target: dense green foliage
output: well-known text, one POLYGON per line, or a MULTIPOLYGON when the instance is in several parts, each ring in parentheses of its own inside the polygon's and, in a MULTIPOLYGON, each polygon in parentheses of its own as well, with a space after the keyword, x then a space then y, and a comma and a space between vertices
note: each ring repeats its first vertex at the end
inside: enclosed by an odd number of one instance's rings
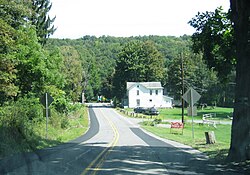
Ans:
MULTIPOLYGON (((233 100, 233 88, 229 88, 223 85, 219 80, 217 71, 207 65, 202 53, 194 54, 191 49, 192 43, 190 36, 175 37, 169 36, 147 36, 123 38, 119 37, 103 36, 98 38, 94 36, 85 36, 77 40, 65 39, 49 39, 45 48, 59 48, 60 53, 64 53, 66 47, 71 47, 71 54, 75 53, 76 57, 80 60, 82 67, 82 72, 77 73, 82 75, 82 90, 85 94, 87 101, 96 100, 98 95, 102 95, 109 99, 115 96, 121 99, 124 95, 126 81, 161 81, 163 85, 167 90, 166 95, 173 96, 176 100, 180 100, 181 84, 181 58, 180 53, 183 53, 184 71, 184 79, 185 91, 191 86, 197 90, 202 94, 201 102, 211 104, 216 104, 224 106, 232 106, 233 100), (150 56, 154 61, 146 63, 145 59, 150 52, 155 53, 150 56), (160 77, 155 76, 154 70, 160 71, 160 77), (121 62, 121 58, 129 57, 126 62, 121 62), (131 66, 125 69, 124 63, 131 66), (160 61, 161 68, 156 66, 160 61), (149 66, 152 62, 156 65, 149 66), (153 73, 146 75, 145 72, 153 73), (163 62, 161 62, 161 58, 163 58, 163 62), (155 70, 148 69, 150 67, 155 70), (126 69, 130 71, 125 72, 126 69)), ((80 98, 79 91, 77 96, 80 98)))
MULTIPOLYGON (((77 40, 63 39, 49 39, 47 45, 44 47, 48 48, 57 47, 62 53, 65 46, 73 47, 72 49, 77 51, 80 60, 81 60, 83 72, 81 73, 83 78, 82 83, 83 90, 85 93, 87 101, 88 100, 96 99, 97 95, 102 95, 110 99, 115 95, 113 91, 115 68, 120 55, 122 54, 123 50, 128 43, 141 43, 144 47, 144 51, 147 46, 149 52, 154 50, 163 60, 162 64, 163 68, 161 75, 162 79, 156 78, 157 79, 152 78, 152 75, 148 74, 148 78, 140 79, 144 81, 148 81, 151 75, 150 81, 162 81, 164 85, 166 81, 165 77, 166 74, 163 75, 169 60, 171 60, 178 55, 180 48, 190 47, 190 37, 186 36, 180 37, 168 37, 152 36, 134 37, 124 38, 120 37, 103 36, 98 38, 94 36, 85 36, 77 40)), ((141 48, 141 56, 146 55, 148 53, 143 53, 141 48)), ((151 66, 151 69, 157 69, 157 67, 151 66)), ((133 51, 139 53, 135 47, 133 51)), ((153 60, 158 58, 152 57, 153 60)))
POLYGON ((231 20, 231 11, 223 12, 223 9, 220 7, 213 12, 209 12, 199 13, 188 23, 197 30, 192 36, 192 42, 193 40, 192 49, 196 54, 202 52, 204 60, 208 66, 208 68, 213 69, 214 72, 217 72, 218 81, 222 83, 218 83, 214 86, 207 92, 210 94, 214 94, 212 97, 214 102, 224 106, 233 106, 234 97, 235 79, 236 75, 235 71, 236 59, 236 49, 235 44, 234 31, 233 26, 231 20), (218 91, 221 93, 216 94, 218 91))
POLYGON ((52 20, 48 14, 52 6, 52 5, 49 0, 31 0, 31 4, 32 12, 31 19, 32 25, 36 26, 36 32, 38 37, 39 43, 41 43, 43 46, 46 42, 48 37, 55 32, 56 29, 55 29, 53 25, 52 25, 55 20, 55 17, 52 18, 52 20))
POLYGON ((215 71, 217 71, 220 79, 225 82, 233 69, 236 63, 235 58, 235 54, 236 54, 233 34, 234 32, 230 18, 230 12, 223 12, 223 9, 220 7, 213 12, 199 13, 188 23, 197 30, 192 36, 193 46, 193 51, 197 53, 202 52, 205 60, 209 67, 210 68, 214 68, 215 71))
MULTIPOLYGON (((71 57, 63 55, 56 47, 45 50, 41 44, 41 37, 39 31, 40 29, 47 30, 46 26, 41 27, 40 24, 32 23, 30 15, 34 13, 31 5, 31 1, 10 0, 1 0, 0 3, 0 68, 0 139, 2 140, 0 146, 0 156, 9 154, 15 152, 28 151, 50 145, 50 141, 45 139, 45 119, 43 115, 43 108, 39 101, 42 94, 48 92, 53 96, 54 101, 51 105, 51 116, 49 120, 49 126, 59 131, 68 129, 70 128, 69 115, 72 115, 72 111, 79 110, 68 102, 76 102, 79 98, 77 92, 79 92, 80 85, 82 78, 78 76, 78 71, 81 70, 81 62, 74 55, 71 57), (76 70, 77 65, 80 68, 76 70), (74 59, 77 61, 70 61, 74 59)), ((57 139, 58 132, 52 136, 49 134, 49 140, 57 139)), ((41 13, 46 16, 49 9, 41 13)), ((40 19, 41 15, 37 13, 35 16, 40 19)), ((70 53, 66 48, 65 54, 70 53)), ((44 5, 45 1, 38 1, 44 5)), ((43 39, 47 39, 44 35, 43 39)))
MULTIPOLYGON (((221 104, 226 95, 226 88, 222 86, 218 80, 218 71, 211 68, 212 63, 207 66, 202 56, 206 58, 208 54, 193 54, 191 37, 185 35, 181 37, 163 36, 141 36, 128 38, 105 36, 100 37, 90 36, 84 36, 78 39, 48 39, 49 35, 54 32, 53 21, 48 15, 51 5, 50 0, 0 0, 0 115, 0 129, 8 132, 0 137, 16 135, 22 144, 25 141, 35 143, 37 138, 34 134, 37 127, 44 124, 44 120, 38 98, 47 91, 55 99, 51 106, 52 111, 51 125, 56 128, 67 129, 68 117, 73 109, 71 103, 76 103, 82 101, 82 93, 87 101, 95 101, 101 95, 107 99, 115 98, 120 100, 125 94, 127 81, 160 81, 167 90, 165 94, 180 100, 181 82, 180 71, 181 59, 184 65, 184 80, 186 89, 192 86, 202 94, 202 102, 210 104, 215 102, 221 104), (183 59, 179 54, 183 52, 183 59)), ((221 38, 231 43, 230 32, 222 32, 214 47, 211 51, 216 58, 222 58, 227 51, 226 47, 221 46, 221 38)), ((206 35, 201 32, 195 41, 201 41, 206 35)), ((197 46, 202 46, 202 43, 196 42, 197 46)))
POLYGON ((183 54, 182 54, 170 62, 168 68, 168 75, 167 90, 168 88, 170 94, 176 99, 181 99, 182 79, 182 73, 181 69, 182 69, 181 65, 183 64, 183 77, 184 91, 185 91, 190 87, 192 87, 196 89, 202 96, 201 101, 204 103, 211 103, 216 99, 211 99, 210 97, 214 97, 207 93, 209 91, 215 86, 218 84, 217 80, 217 76, 215 72, 214 71, 209 69, 202 58, 202 54, 194 54, 190 51, 188 51, 183 54), (178 89, 179 91, 175 90, 178 89))
POLYGON ((114 88, 114 94, 118 99, 122 99, 126 93, 126 82, 142 82, 159 81, 163 81, 165 76, 164 59, 161 53, 155 47, 152 42, 141 42, 137 41, 135 42, 130 42, 124 46, 122 50, 119 54, 116 63, 114 78, 113 84, 114 88))

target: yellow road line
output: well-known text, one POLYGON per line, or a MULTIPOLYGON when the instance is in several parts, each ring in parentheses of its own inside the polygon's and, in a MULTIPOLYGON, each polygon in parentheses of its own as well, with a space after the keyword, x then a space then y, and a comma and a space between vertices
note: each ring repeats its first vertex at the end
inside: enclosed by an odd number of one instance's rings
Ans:
MULTIPOLYGON (((96 174, 96 171, 101 170, 100 169, 102 166, 106 158, 110 153, 111 151, 117 143, 119 139, 119 134, 117 129, 113 123, 113 122, 110 121, 110 119, 106 119, 109 121, 112 128, 115 134, 115 138, 114 136, 115 139, 110 148, 111 149, 108 149, 106 153, 99 162, 96 167, 96 170, 93 174, 96 174)), ((105 118, 107 118, 106 116, 105 118)))
POLYGON ((104 115, 102 111, 101 112, 102 114, 108 122, 112 129, 114 133, 114 137, 112 141, 108 144, 107 148, 106 148, 95 158, 81 174, 82 175, 86 175, 92 168, 93 172, 90 174, 94 175, 96 174, 99 169, 100 171, 100 169, 104 162, 106 158, 110 153, 110 152, 114 147, 117 143, 119 139, 119 133, 116 127, 112 121, 107 117, 104 115), (96 165, 94 168, 95 163, 96 165))

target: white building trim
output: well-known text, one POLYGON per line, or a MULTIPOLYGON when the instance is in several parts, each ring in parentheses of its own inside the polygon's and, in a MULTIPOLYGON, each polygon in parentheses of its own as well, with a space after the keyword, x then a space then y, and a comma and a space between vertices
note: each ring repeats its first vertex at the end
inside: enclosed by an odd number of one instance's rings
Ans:
POLYGON ((169 97, 163 95, 163 87, 162 87, 160 82, 127 82, 127 90, 128 102, 128 106, 129 108, 142 107, 172 107, 172 102, 173 98, 169 97))

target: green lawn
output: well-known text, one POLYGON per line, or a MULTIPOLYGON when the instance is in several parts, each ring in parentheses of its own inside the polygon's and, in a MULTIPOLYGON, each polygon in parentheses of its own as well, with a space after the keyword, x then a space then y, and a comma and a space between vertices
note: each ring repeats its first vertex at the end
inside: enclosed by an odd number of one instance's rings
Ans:
POLYGON ((218 160, 223 160, 227 155, 228 149, 229 149, 231 133, 231 125, 217 125, 217 129, 211 126, 194 124, 194 140, 192 137, 192 128, 190 123, 186 123, 183 131, 183 135, 181 135, 181 130, 179 129, 174 129, 175 133, 170 133, 170 128, 159 127, 142 125, 142 127, 148 131, 153 133, 163 138, 176 141, 190 146, 201 151, 202 152, 206 153, 210 158, 214 158, 218 160), (213 131, 215 132, 216 142, 215 144, 206 144, 205 132, 207 131, 213 131))
MULTIPOLYGON (((191 123, 186 123, 183 131, 183 135, 170 133, 170 128, 163 127, 149 126, 153 123, 148 121, 148 126, 146 122, 142 124, 143 128, 161 137, 179 142, 188 145, 205 153, 210 157, 219 160, 224 160, 227 155, 228 150, 230 145, 231 131, 231 125, 222 125, 217 124, 215 128, 212 126, 198 124, 194 124, 194 140, 192 137, 192 130, 191 123), (206 144, 205 131, 215 131, 216 143, 214 144, 206 144)), ((203 114, 214 113, 216 114, 215 120, 230 121, 228 116, 232 117, 233 108, 226 108, 218 107, 214 108, 208 107, 202 110, 201 109, 197 110, 197 116, 194 117, 194 120, 201 120, 203 114)), ((156 117, 165 120, 181 120, 182 116, 181 111, 183 110, 180 108, 175 108, 171 109, 159 109, 160 115, 156 117)), ((185 108, 184 113, 184 120, 191 120, 191 116, 187 116, 187 111, 185 108)), ((132 109, 126 109, 126 111, 132 111, 132 109)), ((163 122, 166 123, 168 122, 163 122)))
MULTIPOLYGON (((211 108, 213 107, 208 107, 206 108, 197 110, 197 116, 194 116, 195 121, 196 120, 198 120, 202 119, 202 115, 204 114, 215 113, 216 115, 215 120, 226 120, 230 121, 229 117, 232 117, 233 108, 227 108, 219 107, 211 108)), ((173 109, 167 108, 161 108, 159 109, 158 109, 160 113, 158 117, 159 118, 166 120, 181 120, 182 116, 182 109, 180 108, 171 108, 173 109)), ((187 110, 185 107, 184 112, 184 119, 187 119, 191 120, 191 116, 187 116, 187 110)), ((133 112, 133 109, 129 108, 124 109, 124 110, 129 112, 133 112)))
MULTIPOLYGON (((233 108, 225 108, 219 107, 213 108, 209 107, 202 110, 200 109, 197 110, 197 116, 194 117, 194 119, 202 119, 202 115, 205 114, 211 113, 215 113, 216 115, 215 119, 220 120, 231 120, 226 116, 231 116, 233 111, 233 108)), ((180 119, 181 121, 182 115, 182 109, 180 108, 175 108, 171 109, 159 109, 160 113, 159 117, 162 119, 180 119)), ((184 118, 186 119, 190 119, 192 118, 187 116, 187 111, 185 108, 184 113, 184 118)))

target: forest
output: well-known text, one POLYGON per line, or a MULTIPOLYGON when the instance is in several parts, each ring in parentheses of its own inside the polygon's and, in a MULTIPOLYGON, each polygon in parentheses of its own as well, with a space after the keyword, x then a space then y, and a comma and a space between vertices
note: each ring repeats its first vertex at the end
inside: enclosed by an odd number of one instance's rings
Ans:
MULTIPOLYGON (((190 87, 194 87, 198 92, 202 94, 202 103, 206 103, 210 105, 227 106, 232 106, 233 102, 234 72, 232 72, 227 84, 232 84, 229 88, 220 81, 216 71, 208 68, 201 52, 195 54, 192 50, 192 41, 191 36, 184 35, 180 37, 168 36, 142 36, 125 38, 119 37, 104 36, 100 37, 90 36, 84 36, 79 39, 48 39, 45 49, 49 51, 57 51, 61 57, 63 64, 68 68, 64 72, 64 80, 68 85, 63 88, 66 93, 68 98, 75 102, 81 101, 81 93, 84 92, 87 101, 97 101, 97 97, 101 95, 107 100, 113 99, 115 97, 123 98, 124 90, 121 94, 117 94, 116 87, 123 87, 119 83, 124 84, 128 81, 160 81, 166 90, 165 93, 173 98, 177 101, 181 99, 181 63, 183 60, 184 68, 184 83, 186 91, 190 87), (118 75, 116 69, 120 70, 129 65, 121 65, 117 62, 122 58, 121 53, 128 54, 128 48, 133 49, 133 57, 138 56, 142 60, 148 57, 135 52, 139 47, 143 47, 144 43, 155 49, 162 59, 161 67, 158 67, 157 70, 162 70, 160 78, 155 74, 149 79, 134 79, 133 75, 125 76, 118 75)), ((147 72, 146 67, 140 67, 136 61, 134 61, 135 71, 142 76, 143 72, 147 72)), ((145 51, 151 52, 149 48, 145 48, 145 51)), ((153 60, 154 64, 158 60, 153 60)), ((153 58, 158 57, 154 54, 153 58)), ((134 77, 140 77, 136 75, 134 77)))
MULTIPOLYGON (((213 12, 199 13, 188 23, 197 30, 192 36, 146 36, 122 37, 103 36, 99 37, 91 36, 84 36, 78 39, 57 39, 49 38, 56 30, 52 24, 56 18, 47 16, 52 4, 46 0, 0 0, 0 110, 0 138, 5 138, 4 131, 11 131, 13 136, 17 131, 27 139, 32 133, 33 122, 44 122, 43 117, 40 112, 41 105, 39 99, 46 91, 55 99, 51 106, 56 116, 64 116, 64 120, 59 121, 63 123, 67 118, 67 114, 73 109, 71 105, 76 103, 97 101, 97 97, 101 95, 104 101, 115 100, 120 103, 126 90, 125 83, 129 81, 160 81, 165 89, 165 94, 172 97, 177 101, 181 99, 182 81, 181 71, 184 71, 184 86, 186 91, 191 86, 203 96, 199 102, 211 105, 233 107, 236 72, 236 48, 233 26, 229 12, 225 12, 219 7, 213 12)), ((5 146, 0 144, 0 151, 5 146)))

